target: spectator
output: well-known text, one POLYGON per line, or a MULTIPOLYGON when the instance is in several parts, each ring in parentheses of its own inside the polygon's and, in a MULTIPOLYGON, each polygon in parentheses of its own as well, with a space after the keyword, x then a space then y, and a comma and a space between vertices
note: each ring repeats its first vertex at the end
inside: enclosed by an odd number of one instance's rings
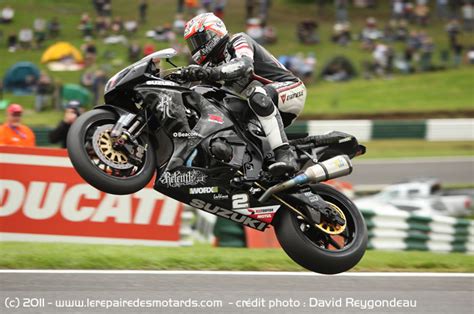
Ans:
POLYGON ((22 49, 29 49, 32 47, 33 39, 33 33, 32 29, 28 28, 24 28, 20 30, 18 37, 19 43, 22 49))
POLYGON ((0 126, 0 145, 22 146, 31 147, 35 146, 35 135, 31 129, 25 125, 21 124, 21 121, 23 110, 22 106, 18 104, 10 104, 7 109, 7 119, 5 123, 0 126))
POLYGON ((154 45, 150 43, 146 43, 143 48, 143 55, 144 57, 148 55, 149 55, 155 51, 155 47, 154 45))
POLYGON ((348 22, 348 0, 336 0, 334 1, 336 16, 336 22, 348 22))
POLYGON ((404 14, 405 6, 404 0, 393 0, 392 3, 392 16, 395 20, 399 21, 403 19, 404 18, 404 14))
POLYGON ((436 13, 438 18, 444 20, 448 19, 450 16, 451 15, 449 5, 449 0, 436 0, 436 13))
POLYGON ((466 60, 467 64, 474 65, 474 46, 470 46, 470 47, 466 54, 466 60))
POLYGON ((420 64, 420 70, 423 71, 429 71, 433 70, 432 57, 434 50, 434 43, 432 38, 427 36, 422 39, 421 53, 420 64))
POLYGON ((14 9, 9 6, 7 6, 2 9, 0 17, 0 22, 4 24, 8 24, 12 22, 15 14, 14 9))
POLYGON ((177 0, 177 13, 179 14, 183 14, 184 10, 184 0, 177 0))
POLYGON ((111 27, 111 31, 115 33, 119 33, 122 32, 123 28, 123 23, 121 17, 115 17, 113 21, 112 22, 111 27))
POLYGON ((133 20, 128 20, 123 23, 123 26, 127 36, 131 36, 131 35, 135 34, 138 29, 138 25, 137 21, 133 20))
POLYGON ((81 26, 82 33, 83 37, 85 40, 89 40, 93 37, 94 25, 92 22, 92 20, 88 17, 83 23, 81 26))
POLYGON ((470 3, 467 0, 461 9, 462 11, 463 27, 465 31, 472 32, 474 29, 474 4, 470 3))
POLYGON ((319 43, 320 39, 317 33, 318 25, 316 22, 309 20, 305 20, 298 24, 297 29, 297 35, 300 42, 304 44, 315 44, 319 43))
POLYGON ((182 14, 181 13, 177 13, 175 19, 173 23, 173 28, 174 32, 181 34, 185 31, 184 30, 186 22, 184 19, 182 14))
POLYGON ((250 37, 260 44, 263 44, 264 40, 264 29, 263 29, 261 20, 257 18, 252 18, 247 21, 246 32, 250 37))
POLYGON ((93 4, 97 14, 100 16, 104 16, 104 12, 103 8, 105 4, 105 0, 92 0, 93 4))
POLYGON ((112 16, 112 7, 111 0, 103 0, 102 11, 102 16, 106 16, 108 17, 112 16))
POLYGON ((139 4, 139 20, 142 24, 146 23, 146 19, 148 7, 148 3, 147 0, 141 0, 139 4))
POLYGON ((107 82, 107 78, 106 73, 102 70, 98 69, 100 70, 95 71, 94 75, 94 79, 92 87, 93 97, 93 104, 97 105, 101 104, 101 101, 103 98, 104 89, 107 82))
POLYGON ((84 53, 85 59, 85 66, 87 67, 92 65, 95 64, 97 56, 97 48, 93 40, 88 42, 81 46, 81 48, 84 53))
POLYGON ((106 18, 101 16, 97 16, 95 20, 95 33, 99 36, 104 37, 106 34, 108 26, 106 20, 106 18))
POLYGON ((373 51, 372 55, 374 62, 374 72, 380 76, 384 76, 386 73, 388 68, 389 62, 389 49, 387 45, 381 43, 377 43, 373 51))
POLYGON ((271 5, 271 0, 260 0, 260 10, 259 17, 262 23, 262 26, 264 26, 267 24, 269 13, 268 15, 271 5))
POLYGON ((54 38, 58 37, 60 33, 61 27, 57 17, 53 17, 48 24, 48 33, 49 37, 54 38))
POLYGON ((38 18, 34 20, 33 27, 34 31, 35 43, 37 48, 41 48, 43 43, 46 38, 46 22, 44 19, 38 18))
POLYGON ((406 20, 411 24, 413 24, 415 20, 414 9, 414 5, 410 2, 406 2, 404 6, 404 20, 406 20))
POLYGON ((453 50, 454 46, 458 43, 458 37, 461 32, 461 26, 458 20, 454 19, 453 19, 446 25, 445 29, 448 34, 448 38, 451 50, 452 48, 453 50))
POLYGON ((11 52, 15 52, 18 47, 18 42, 17 35, 15 34, 10 34, 7 39, 8 51, 11 52))
POLYGON ((184 5, 188 16, 192 17, 195 16, 197 11, 199 7, 198 2, 198 0, 184 0, 184 5))
POLYGON ((266 44, 273 44, 277 42, 277 35, 276 30, 274 27, 270 26, 265 26, 263 30, 263 42, 266 44))
MULTIPOLYGON (((39 79, 37 84, 35 102, 35 111, 38 112, 42 111, 44 104, 48 99, 48 98, 52 98, 51 96, 53 92, 54 88, 53 83, 51 79, 47 74, 46 72, 42 71, 41 71, 39 79)), ((50 99, 50 102, 52 102, 52 99, 50 99)))
POLYGON ((428 22, 429 12, 430 10, 427 4, 422 1, 419 1, 417 5, 415 6, 414 13, 416 18, 417 24, 424 27, 427 26, 428 22))
POLYGON ((331 38, 333 42, 338 44, 342 46, 344 46, 348 45, 351 40, 351 36, 350 25, 347 21, 343 23, 336 23, 333 28, 333 34, 331 38))
POLYGON ((76 100, 71 100, 66 106, 63 119, 59 123, 49 134, 49 139, 51 143, 60 143, 62 148, 67 148, 67 135, 71 125, 74 123, 77 118, 81 113, 80 102, 76 100))
POLYGON ((136 42, 133 42, 128 48, 128 58, 130 62, 135 62, 139 60, 140 58, 141 53, 141 49, 140 45, 136 42))
POLYGON ((370 17, 366 19, 366 23, 361 33, 362 48, 370 50, 373 49, 374 41, 381 39, 383 37, 383 33, 377 28, 377 22, 375 18, 371 17, 370 17))
POLYGON ((225 8, 227 1, 228 0, 215 0, 217 1, 214 8, 214 14, 218 17, 222 19, 224 18, 224 14, 225 8))
POLYGON ((248 20, 254 17, 254 13, 255 7, 257 0, 246 0, 246 20, 248 20))
POLYGON ((464 48, 464 46, 463 45, 459 43, 455 43, 453 47, 453 56, 454 66, 457 67, 461 65, 462 59, 462 52, 464 48))
POLYGON ((205 12, 212 12, 213 10, 213 4, 214 0, 201 0, 201 5, 205 12))

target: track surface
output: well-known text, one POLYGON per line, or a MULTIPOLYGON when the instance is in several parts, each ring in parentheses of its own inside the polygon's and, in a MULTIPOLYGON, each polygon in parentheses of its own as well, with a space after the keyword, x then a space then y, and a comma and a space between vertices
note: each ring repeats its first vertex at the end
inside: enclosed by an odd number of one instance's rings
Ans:
POLYGON ((389 184, 395 183, 398 181, 414 178, 427 177, 432 177, 440 179, 443 184, 455 184, 474 183, 474 158, 470 157, 449 157, 443 158, 422 158, 375 160, 363 160, 355 158, 353 162, 354 166, 353 173, 345 179, 356 185, 389 184))
POLYGON ((139 312, 172 313, 356 313, 470 313, 474 307, 474 274, 443 274, 351 273, 335 276, 324 276, 307 273, 223 272, 116 272, 69 273, 65 272, 35 273, 10 273, 2 271, 0 275, 0 313, 22 313, 45 312, 68 313, 116 312, 133 313, 139 312), (134 300, 138 298, 145 300, 220 300, 223 307, 213 308, 188 308, 184 307, 150 308, 113 308, 108 310, 97 308, 58 308, 54 305, 57 300, 84 300, 91 299, 117 300, 121 299, 134 300), (362 305, 351 305, 350 300, 392 300, 395 298, 416 301, 416 308, 382 307, 364 310, 362 305), (5 309, 5 299, 12 298, 44 298, 45 307, 32 309, 5 309), (239 300, 253 301, 254 308, 242 308, 237 305, 243 305, 239 300), (316 306, 316 299, 334 303, 337 305, 316 306), (270 304, 276 306, 270 310, 270 304))

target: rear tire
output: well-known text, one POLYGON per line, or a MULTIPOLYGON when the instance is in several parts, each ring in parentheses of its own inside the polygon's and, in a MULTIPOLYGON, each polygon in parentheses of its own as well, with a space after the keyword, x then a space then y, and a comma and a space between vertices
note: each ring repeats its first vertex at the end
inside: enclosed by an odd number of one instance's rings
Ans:
POLYGON ((338 250, 331 250, 325 249, 319 246, 314 242, 301 230, 299 222, 296 215, 289 209, 283 208, 278 211, 276 215, 273 223, 279 243, 290 258, 303 267, 314 272, 325 274, 335 274, 350 270, 353 267, 358 263, 365 253, 368 239, 366 226, 363 218, 360 212, 352 201, 343 194, 328 185, 322 184, 310 185, 313 193, 320 195, 323 199, 336 205, 344 212, 347 220, 347 228, 351 228, 355 230, 347 230, 353 234, 352 241, 342 248, 338 250), (352 222, 349 225, 349 218, 352 222))
POLYGON ((106 173, 93 163, 86 147, 86 133, 90 132, 89 128, 109 124, 115 124, 117 120, 116 116, 113 112, 102 109, 94 109, 80 116, 71 127, 68 133, 67 142, 67 147, 70 159, 74 167, 83 179, 91 185, 100 190, 107 193, 120 195, 133 193, 138 191, 145 187, 152 178, 155 172, 156 161, 155 160, 155 152, 146 135, 140 135, 139 140, 144 144, 148 144, 148 148, 144 155, 143 165, 139 171, 131 176, 127 177, 117 177, 106 173))

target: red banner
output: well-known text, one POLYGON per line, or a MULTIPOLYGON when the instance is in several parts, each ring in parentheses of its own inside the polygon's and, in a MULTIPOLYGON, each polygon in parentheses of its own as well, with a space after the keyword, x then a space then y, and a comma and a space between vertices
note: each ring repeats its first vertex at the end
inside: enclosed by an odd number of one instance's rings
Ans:
POLYGON ((182 204, 157 192, 152 189, 152 182, 144 189, 134 194, 118 196, 104 193, 87 184, 75 171, 70 162, 65 149, 23 148, 0 146, 0 240, 35 241, 53 241, 93 243, 133 244, 156 245, 178 245, 182 204))

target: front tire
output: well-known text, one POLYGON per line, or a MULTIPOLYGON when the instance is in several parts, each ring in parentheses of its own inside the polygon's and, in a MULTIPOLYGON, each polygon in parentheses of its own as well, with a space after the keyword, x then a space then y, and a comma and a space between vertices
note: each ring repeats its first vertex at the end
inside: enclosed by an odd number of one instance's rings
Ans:
MULTIPOLYGON (((117 169, 109 165, 100 164, 100 159, 97 151, 94 147, 94 141, 91 136, 101 127, 105 130, 116 123, 117 119, 116 115, 110 111, 102 109, 94 109, 80 116, 71 127, 68 133, 67 142, 67 146, 69 157, 74 167, 81 177, 91 185, 100 190, 107 193, 121 195, 134 193, 145 187, 154 175, 156 162, 154 150, 146 135, 142 134, 138 140, 143 145, 149 145, 145 153, 140 168, 132 168, 130 164, 127 164, 124 155, 119 153, 122 160, 122 164, 117 164, 117 169)), ((110 147, 108 151, 114 151, 110 147)))
POLYGON ((279 243, 290 258, 303 267, 314 272, 325 274, 335 274, 347 271, 356 265, 364 255, 367 245, 368 238, 366 226, 363 218, 360 212, 354 204, 343 194, 328 185, 322 184, 311 185, 312 192, 319 195, 326 201, 336 205, 341 209, 346 217, 347 230, 349 241, 343 247, 339 249, 324 247, 314 239, 314 234, 318 234, 323 237, 322 232, 314 227, 311 231, 311 236, 308 236, 309 231, 303 231, 301 227, 301 223, 296 214, 289 209, 283 208, 278 211, 273 223, 279 243))

